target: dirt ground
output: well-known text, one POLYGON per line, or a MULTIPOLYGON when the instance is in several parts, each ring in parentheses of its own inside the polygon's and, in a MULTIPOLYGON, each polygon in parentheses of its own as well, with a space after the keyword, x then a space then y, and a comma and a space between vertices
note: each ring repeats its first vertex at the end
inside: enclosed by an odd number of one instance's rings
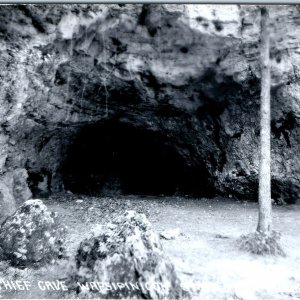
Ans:
MULTIPOLYGON (((300 205, 275 206, 273 217, 274 229, 282 233, 282 244, 287 255, 286 257, 259 257, 239 250, 237 241, 240 236, 254 231, 257 223, 257 203, 244 202, 231 199, 216 198, 212 199, 190 199, 179 197, 144 197, 130 196, 115 198, 82 197, 78 195, 63 194, 50 197, 43 200, 50 210, 58 212, 64 224, 68 227, 67 248, 71 260, 81 240, 91 235, 92 230, 110 221, 114 214, 119 214, 128 209, 132 209, 146 214, 156 231, 161 232, 165 230, 178 228, 182 234, 173 240, 161 240, 166 254, 172 261, 183 284, 192 288, 193 299, 201 299, 216 300, 220 299, 243 300, 259 299, 268 300, 300 299, 300 205)), ((74 294, 61 291, 42 291, 36 286, 38 281, 46 281, 65 280, 70 260, 64 259, 57 265, 50 265, 37 269, 26 269, 22 270, 11 267, 5 262, 0 262, 0 279, 11 280, 26 280, 32 282, 32 288, 28 291, 20 291, 0 290, 0 298, 75 298, 74 294)))

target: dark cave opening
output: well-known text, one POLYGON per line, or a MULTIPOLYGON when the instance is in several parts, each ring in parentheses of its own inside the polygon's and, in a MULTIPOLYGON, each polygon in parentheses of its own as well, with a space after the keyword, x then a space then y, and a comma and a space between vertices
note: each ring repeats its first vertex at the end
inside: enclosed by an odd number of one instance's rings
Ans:
POLYGON ((208 196, 213 193, 210 187, 208 173, 204 166, 191 167, 178 152, 175 145, 171 143, 169 139, 160 133, 155 132, 120 123, 106 123, 86 126, 80 130, 73 142, 69 147, 66 159, 62 167, 62 176, 65 189, 75 193, 90 195, 116 194, 155 195, 166 195, 208 196))

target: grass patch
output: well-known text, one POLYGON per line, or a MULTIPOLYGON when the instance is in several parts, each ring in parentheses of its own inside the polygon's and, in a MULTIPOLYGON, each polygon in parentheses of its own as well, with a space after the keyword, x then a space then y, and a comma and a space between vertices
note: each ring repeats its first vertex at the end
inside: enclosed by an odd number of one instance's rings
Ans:
POLYGON ((280 243, 281 236, 279 232, 273 231, 269 233, 264 233, 257 231, 255 233, 251 233, 247 235, 242 235, 239 241, 239 245, 240 249, 257 255, 267 255, 286 256, 286 255, 280 243))

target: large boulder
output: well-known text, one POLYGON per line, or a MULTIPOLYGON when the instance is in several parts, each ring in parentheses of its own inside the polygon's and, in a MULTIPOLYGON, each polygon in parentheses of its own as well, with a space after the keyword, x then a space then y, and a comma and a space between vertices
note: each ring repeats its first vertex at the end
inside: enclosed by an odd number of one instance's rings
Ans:
POLYGON ((170 298, 175 299, 188 297, 188 293, 183 290, 181 286, 172 264, 164 255, 158 236, 152 229, 150 224, 145 215, 137 213, 134 211, 126 211, 124 215, 118 217, 110 224, 105 229, 101 229, 98 235, 94 237, 86 239, 79 245, 75 259, 75 263, 70 272, 70 283, 77 287, 77 292, 96 291, 101 298, 127 298, 160 299, 170 298))
POLYGON ((0 230, 0 254, 2 259, 9 260, 12 265, 21 267, 30 266, 35 266, 55 261, 63 256, 64 250, 65 228, 59 224, 56 213, 50 212, 41 200, 28 200, 12 215, 6 218, 6 219, 2 224, 0 230))

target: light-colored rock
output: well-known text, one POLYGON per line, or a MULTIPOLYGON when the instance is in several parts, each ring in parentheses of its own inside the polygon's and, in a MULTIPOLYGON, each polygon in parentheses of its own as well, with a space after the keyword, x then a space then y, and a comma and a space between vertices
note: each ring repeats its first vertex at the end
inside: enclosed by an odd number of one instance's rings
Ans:
POLYGON ((26 200, 30 199, 32 195, 30 190, 27 184, 27 180, 28 176, 27 171, 24 169, 18 168, 18 169, 6 173, 0 177, 0 201, 1 213, 2 217, 10 215, 15 211, 17 207, 23 204, 26 200))
POLYGON ((0 182, 0 205, 1 213, 0 217, 2 218, 6 216, 10 215, 15 211, 16 207, 15 200, 10 189, 6 184, 5 182, 1 181, 0 182))
POLYGON ((178 237, 182 234, 179 228, 174 228, 176 229, 171 229, 160 232, 160 236, 164 239, 169 240, 176 239, 178 237))
POLYGON ((77 291, 82 292, 76 283, 78 282, 82 285, 92 282, 105 282, 112 285, 115 284, 118 288, 109 290, 105 288, 96 290, 89 286, 88 289, 93 290, 102 298, 112 298, 116 299, 126 298, 161 299, 181 299, 189 296, 187 292, 183 291, 173 266, 169 260, 165 256, 157 234, 152 229, 151 225, 145 216, 134 211, 126 211, 124 214, 114 219, 112 223, 100 229, 99 235, 82 241, 77 251, 73 268, 71 269, 69 277, 70 285, 77 287, 77 291), (134 285, 139 288, 133 288, 134 285))
POLYGON ((27 183, 28 175, 27 171, 24 169, 18 169, 13 172, 13 195, 16 202, 17 206, 21 205, 32 197, 32 194, 29 188, 27 183))

